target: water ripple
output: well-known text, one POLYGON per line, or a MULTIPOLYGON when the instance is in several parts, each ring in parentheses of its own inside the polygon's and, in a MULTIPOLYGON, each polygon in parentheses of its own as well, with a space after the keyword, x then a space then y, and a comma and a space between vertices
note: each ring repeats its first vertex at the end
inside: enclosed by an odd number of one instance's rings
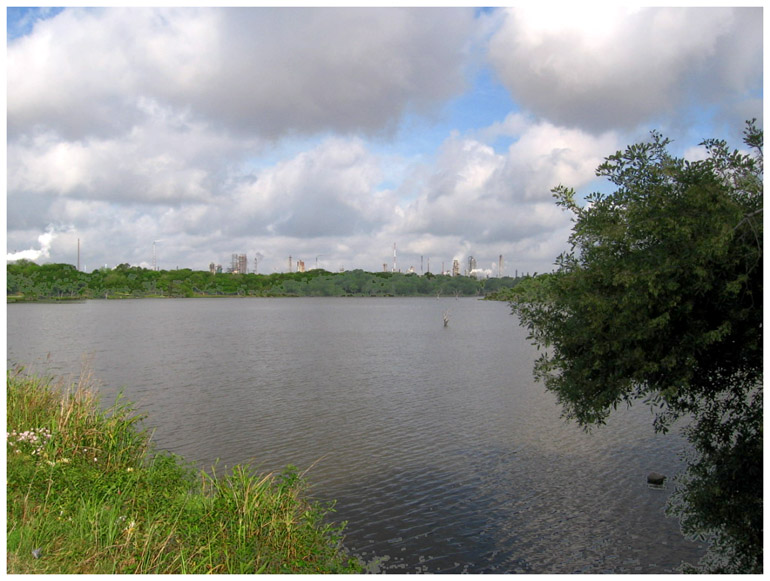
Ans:
POLYGON ((664 573, 674 571, 682 560, 696 561, 703 548, 680 537, 678 523, 662 514, 669 491, 648 489, 644 476, 653 469, 673 476, 680 468, 681 437, 653 435, 649 413, 643 408, 618 411, 606 427, 587 434, 561 419, 554 399, 531 380, 534 352, 504 304, 452 299, 296 299, 226 300, 92 301, 65 310, 56 305, 8 305, 8 360, 37 361, 52 370, 77 372, 82 354, 90 353, 107 402, 120 389, 148 415, 158 444, 206 467, 221 459, 221 468, 250 460, 261 470, 279 470, 290 463, 308 469, 312 495, 321 500, 337 499, 335 519, 348 521, 346 546, 366 559, 377 558, 382 572, 521 573, 664 573), (441 316, 448 307, 452 312, 451 325, 444 329, 441 316))

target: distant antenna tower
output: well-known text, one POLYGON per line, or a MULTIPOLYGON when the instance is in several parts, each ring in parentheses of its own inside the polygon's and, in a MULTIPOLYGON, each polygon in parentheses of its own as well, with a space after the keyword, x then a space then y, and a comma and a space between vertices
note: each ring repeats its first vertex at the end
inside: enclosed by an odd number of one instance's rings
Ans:
POLYGON ((290 254, 289 259, 289 273, 293 272, 292 271, 292 257, 290 254))
POLYGON ((396 253, 396 243, 394 243, 393 248, 393 267, 392 271, 395 272, 396 272, 397 268, 396 253))
POLYGON ((153 243, 153 253, 152 264, 152 268, 153 272, 158 270, 157 265, 156 244, 159 241, 154 240, 153 243))

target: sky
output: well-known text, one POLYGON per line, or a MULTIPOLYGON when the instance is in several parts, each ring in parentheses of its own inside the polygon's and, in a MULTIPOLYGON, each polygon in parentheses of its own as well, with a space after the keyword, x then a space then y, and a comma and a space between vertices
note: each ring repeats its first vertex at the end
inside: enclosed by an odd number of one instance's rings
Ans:
POLYGON ((212 262, 228 267, 233 254, 247 254, 250 270, 265 274, 289 271, 289 259, 332 271, 393 269, 395 244, 397 270, 436 273, 475 257, 479 275, 498 276, 501 255, 504 275, 552 271, 556 257, 567 248, 571 216, 555 205, 551 190, 562 183, 582 194, 609 189, 594 173, 605 158, 657 130, 673 140, 671 152, 694 160, 704 155, 699 142, 716 136, 739 148, 746 119, 763 120, 763 12, 761 7, 680 8, 540 2, 505 8, 452 7, 314 8, 7 8, 7 259, 77 264, 79 242, 82 271, 125 263, 142 267, 207 269, 212 262))

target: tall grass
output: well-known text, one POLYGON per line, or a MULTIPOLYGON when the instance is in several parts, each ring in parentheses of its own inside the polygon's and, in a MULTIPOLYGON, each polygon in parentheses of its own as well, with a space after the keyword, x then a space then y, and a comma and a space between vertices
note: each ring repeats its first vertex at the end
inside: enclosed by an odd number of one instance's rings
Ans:
POLYGON ((307 500, 306 480, 291 466, 279 474, 258 475, 246 466, 237 466, 220 476, 199 471, 177 456, 154 450, 147 431, 140 428, 142 417, 122 398, 102 412, 91 380, 86 374, 72 384, 25 374, 17 368, 7 373, 7 567, 9 573, 360 573, 361 563, 347 554, 341 544, 343 527, 326 520, 333 507, 307 500))

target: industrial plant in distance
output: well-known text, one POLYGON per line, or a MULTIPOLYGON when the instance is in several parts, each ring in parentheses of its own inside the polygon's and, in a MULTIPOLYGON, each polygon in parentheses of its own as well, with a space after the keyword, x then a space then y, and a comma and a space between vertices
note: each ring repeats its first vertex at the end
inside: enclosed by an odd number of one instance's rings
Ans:
MULTIPOLYGON (((228 273, 233 274, 249 274, 247 254, 241 254, 233 253, 231 259, 230 267, 225 268, 220 264, 213 262, 209 263, 209 273, 214 274, 228 273)), ((478 269, 476 260, 473 256, 469 256, 462 274, 466 276, 473 276, 479 278, 487 278, 491 276, 491 272, 478 269)), ((293 256, 288 256, 288 272, 304 273, 308 270, 318 269, 318 257, 314 268, 307 269, 304 260, 299 259, 293 260, 293 256)), ((454 259, 451 266, 451 270, 445 269, 443 261, 439 275, 460 276, 461 272, 460 260, 454 259)), ((394 246, 393 263, 391 267, 386 263, 382 263, 382 272, 401 272, 397 265, 395 243, 394 246)), ((500 255, 498 259, 496 276, 500 279, 503 275, 504 255, 500 255)), ((429 257, 427 261, 427 270, 423 270, 423 257, 420 256, 420 274, 431 274, 429 257)), ((254 274, 259 274, 259 255, 254 257, 253 268, 250 272, 254 274)), ((405 271, 409 274, 417 274, 416 268, 412 265, 405 271)), ((518 277, 518 271, 515 271, 514 277, 518 277)), ((340 268, 339 272, 345 272, 344 268, 340 268)))

